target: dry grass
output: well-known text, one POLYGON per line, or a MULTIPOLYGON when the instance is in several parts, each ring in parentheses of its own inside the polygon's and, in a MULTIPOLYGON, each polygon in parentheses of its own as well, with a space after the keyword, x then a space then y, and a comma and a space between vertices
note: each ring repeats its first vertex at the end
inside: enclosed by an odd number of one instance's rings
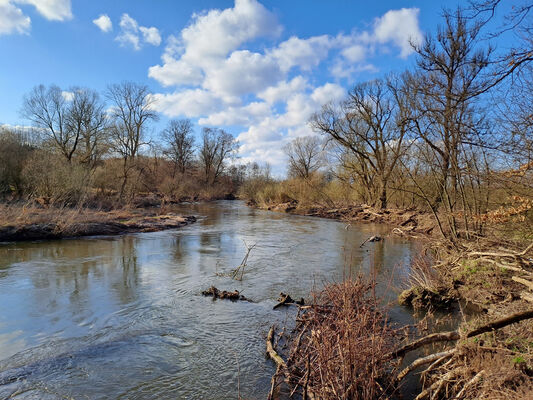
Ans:
POLYGON ((420 398, 442 399, 446 398, 469 399, 533 399, 533 321, 529 320, 520 323, 458 344, 454 355, 444 363, 422 375, 425 396, 420 398))
POLYGON ((80 207, 73 208, 67 207, 52 207, 44 208, 31 205, 12 205, 0 204, 0 227, 13 226, 22 226, 38 224, 55 224, 64 228, 77 224, 84 223, 101 223, 123 219, 131 218, 132 214, 131 211, 123 209, 110 211, 97 210, 80 207))
POLYGON ((388 379, 392 366, 386 356, 395 345, 395 332, 388 322, 384 312, 374 294, 375 283, 359 278, 329 285, 313 296, 313 304, 299 317, 299 324, 292 336, 290 354, 287 364, 292 390, 301 393, 304 398, 337 399, 376 399, 387 398, 392 390, 388 385, 392 380, 388 379))

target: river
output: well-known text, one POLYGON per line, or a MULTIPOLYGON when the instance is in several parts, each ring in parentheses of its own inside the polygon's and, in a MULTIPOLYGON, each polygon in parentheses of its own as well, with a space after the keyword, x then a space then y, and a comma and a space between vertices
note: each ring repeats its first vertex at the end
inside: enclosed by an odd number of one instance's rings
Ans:
MULTIPOLYGON (((115 237, 97 237, 41 242, 0 244, 0 398, 39 399, 237 399, 239 393, 246 399, 266 399, 275 365, 265 358, 265 335, 273 323, 290 326, 295 310, 272 310, 280 291, 306 299, 313 287, 320 288, 326 282, 342 279, 347 274, 376 273, 379 294, 392 301, 397 294, 393 289, 408 275, 411 258, 418 252, 414 241, 389 236, 383 241, 359 246, 369 236, 385 232, 385 227, 377 225, 347 225, 337 221, 250 209, 238 200, 209 203, 181 205, 175 209, 183 214, 199 216, 199 222, 178 230, 133 234, 115 237), (237 289, 255 302, 214 301, 200 294, 211 285, 224 289, 237 289), (222 274, 239 265, 246 252, 244 242, 255 245, 241 283, 222 274)), ((391 318, 398 323, 412 323, 411 312, 395 305, 391 310, 391 318)))

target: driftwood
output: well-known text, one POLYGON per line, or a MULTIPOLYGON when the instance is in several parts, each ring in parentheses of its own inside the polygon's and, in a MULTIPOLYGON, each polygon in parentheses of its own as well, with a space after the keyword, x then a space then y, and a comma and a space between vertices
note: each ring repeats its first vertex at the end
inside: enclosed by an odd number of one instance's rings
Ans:
POLYGON ((282 293, 280 293, 280 295, 278 299, 278 304, 276 304, 272 309, 276 309, 282 306, 295 305, 303 306, 304 304, 304 299, 302 298, 299 300, 295 301, 290 295, 282 293))
POLYGON ((226 299, 234 301, 240 300, 243 301, 250 301, 237 290, 233 291, 234 292, 228 291, 221 291, 212 285, 208 290, 202 291, 202 295, 206 296, 210 296, 214 299, 226 299))
POLYGON ((270 329, 267 336, 266 347, 268 356, 275 362, 277 366, 281 368, 285 368, 286 364, 282 357, 280 356, 274 348, 274 342, 273 344, 274 338, 275 328, 274 326, 270 328, 270 329))
POLYGON ((274 393, 277 383, 277 379, 279 375, 283 372, 286 376, 286 382, 289 378, 287 372, 286 363, 283 359, 277 352, 274 347, 274 342, 275 326, 272 326, 269 331, 267 337, 266 344, 266 348, 268 357, 274 361, 277 365, 276 372, 272 377, 271 382, 271 388, 268 395, 267 399, 272 400, 274 397, 274 393))

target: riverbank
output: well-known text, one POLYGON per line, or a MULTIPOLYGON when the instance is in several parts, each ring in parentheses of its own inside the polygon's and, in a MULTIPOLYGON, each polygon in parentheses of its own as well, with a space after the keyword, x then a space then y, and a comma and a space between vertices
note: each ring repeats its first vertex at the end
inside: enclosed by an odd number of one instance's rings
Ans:
POLYGON ((431 214, 422 212, 412 209, 394 209, 392 208, 383 210, 366 205, 359 205, 340 207, 328 207, 319 205, 307 207, 300 207, 296 201, 283 203, 277 204, 259 205, 253 202, 248 202, 249 206, 269 211, 282 212, 299 215, 332 219, 352 223, 356 222, 367 223, 385 224, 391 226, 391 233, 402 236, 430 237, 436 233, 436 224, 431 214))
POLYGON ((503 240, 496 237, 478 237, 468 240, 464 239, 454 245, 442 239, 432 215, 414 210, 379 210, 363 205, 338 208, 316 207, 298 207, 297 202, 288 202, 259 208, 280 212, 333 219, 349 223, 355 222, 388 224, 391 234, 425 239, 425 250, 412 264, 410 277, 405 283, 408 288, 399 295, 399 303, 417 312, 430 313, 437 309, 446 314, 446 310, 459 310, 463 322, 457 331, 441 337, 437 340, 455 344, 428 348, 429 358, 416 365, 409 372, 424 370, 423 389, 418 398, 437 398, 440 392, 454 393, 457 398, 529 398, 533 393, 533 387, 530 382, 533 375, 533 319, 529 318, 518 323, 487 329, 482 335, 467 340, 464 334, 495 321, 506 320, 518 313, 533 313, 533 243, 525 237, 521 240, 503 240))
POLYGON ((138 232, 149 232, 180 228, 196 221, 195 216, 184 216, 171 213, 166 214, 152 209, 120 209, 108 211, 104 211, 85 208, 75 208, 43 207, 15 205, 0 205, 0 242, 23 241, 44 240, 103 235, 115 235, 138 232))

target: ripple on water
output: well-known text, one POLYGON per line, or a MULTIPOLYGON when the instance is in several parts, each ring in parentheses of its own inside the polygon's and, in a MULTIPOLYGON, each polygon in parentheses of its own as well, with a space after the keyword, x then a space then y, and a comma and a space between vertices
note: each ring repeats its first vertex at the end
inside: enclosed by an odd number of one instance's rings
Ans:
MULTIPOLYGON (((249 209, 239 201, 179 206, 175 211, 204 217, 185 229, 98 239, 0 245, 0 304, 9 306, 0 315, 0 399, 18 391, 14 398, 167 399, 235 399, 239 385, 243 398, 265 398, 275 366, 264 357, 266 333, 272 323, 290 328, 295 310, 271 310, 280 291, 288 292, 294 297, 307 297, 311 288, 342 277, 350 267, 363 265, 363 271, 375 270, 381 283, 388 282, 397 272, 399 263, 408 261, 414 251, 411 243, 393 238, 360 248, 360 244, 369 236, 380 232, 377 226, 353 226, 348 229, 335 221, 292 216, 249 209), (211 285, 227 290, 237 290, 255 302, 214 301, 199 294, 211 285), (258 244, 250 254, 243 282, 236 281, 226 276, 216 276, 215 272, 227 272, 239 265, 246 251, 243 241, 258 244)), ((410 322, 410 315, 398 307, 393 314, 397 320, 410 322)))

